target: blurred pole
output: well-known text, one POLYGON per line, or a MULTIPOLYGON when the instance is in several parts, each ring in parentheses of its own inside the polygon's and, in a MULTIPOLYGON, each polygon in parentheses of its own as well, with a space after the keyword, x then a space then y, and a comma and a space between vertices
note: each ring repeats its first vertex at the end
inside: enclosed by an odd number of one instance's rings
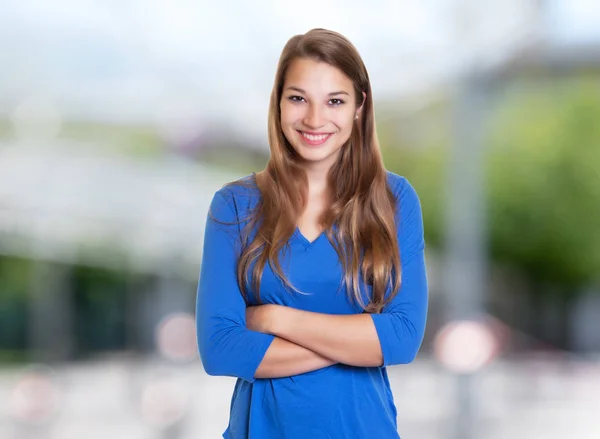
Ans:
POLYGON ((72 357, 74 348, 73 343, 73 300, 71 296, 70 279, 70 268, 65 265, 53 263, 48 261, 35 260, 30 282, 30 297, 28 303, 29 310, 27 319, 28 323, 28 346, 31 351, 30 359, 35 362, 50 362, 63 361, 72 357))
MULTIPOLYGON (((485 243, 483 143, 484 128, 487 110, 487 89, 484 76, 473 74, 464 77, 457 85, 454 103, 454 138, 450 156, 448 174, 445 235, 446 239, 444 267, 444 280, 448 301, 446 307, 448 321, 473 320, 481 315, 484 305, 486 258, 485 243)), ((474 437, 474 421, 472 389, 472 376, 468 374, 456 375, 457 402, 454 428, 451 437, 457 439, 469 439, 474 437)))

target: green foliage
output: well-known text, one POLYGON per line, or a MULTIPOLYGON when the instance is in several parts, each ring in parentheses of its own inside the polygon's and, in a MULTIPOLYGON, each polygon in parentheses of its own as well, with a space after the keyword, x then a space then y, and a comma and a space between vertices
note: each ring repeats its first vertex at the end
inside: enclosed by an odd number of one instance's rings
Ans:
POLYGON ((31 262, 25 259, 13 257, 0 256, 0 298, 5 299, 13 297, 19 297, 25 294, 28 290, 28 281, 31 268, 31 262))
MULTIPOLYGON (((500 102, 499 111, 492 116, 491 130, 484 146, 487 151, 485 160, 487 219, 491 255, 493 260, 511 265, 520 270, 534 282, 540 284, 553 284, 563 291, 575 291, 577 286, 597 281, 600 274, 600 85, 597 79, 579 78, 561 81, 514 84, 505 98, 500 102)), ((419 194, 423 209, 427 245, 437 247, 443 244, 444 190, 446 167, 451 134, 448 118, 440 118, 438 109, 424 109, 416 120, 399 118, 377 126, 386 167, 408 178, 419 194), (422 136, 422 132, 437 132, 438 137, 422 136)))
POLYGON ((77 335, 77 355, 83 355, 92 350, 121 349, 125 346, 127 286, 128 273, 95 267, 77 266, 73 268, 74 303, 76 311, 75 327, 77 335))
POLYGON ((597 280, 600 270, 600 89, 597 80, 578 80, 535 89, 518 89, 510 95, 500 114, 494 127, 487 164, 489 220, 492 253, 495 258, 519 267, 535 281, 566 286, 574 286, 597 280))
POLYGON ((1 256, 0 261, 0 363, 24 360, 18 349, 26 343, 26 332, 27 296, 29 276, 31 265, 29 261, 22 259, 1 256))
MULTIPOLYGON (((122 125, 72 120, 66 120, 63 124, 57 139, 72 141, 77 149, 88 148, 97 148, 104 152, 110 152, 125 156, 144 158, 152 158, 159 157, 163 154, 165 149, 164 140, 152 125, 122 125)), ((14 128, 10 119, 0 119, 0 141, 15 140, 14 128)), ((62 143, 67 146, 70 143, 62 143)))
POLYGON ((99 146, 103 152, 109 151, 117 153, 121 155, 144 158, 148 157, 152 158, 160 156, 164 153, 164 143, 153 126, 135 125, 126 126, 76 121, 68 121, 62 128, 60 135, 61 138, 68 139, 76 141, 79 148, 89 144, 94 147, 99 146))

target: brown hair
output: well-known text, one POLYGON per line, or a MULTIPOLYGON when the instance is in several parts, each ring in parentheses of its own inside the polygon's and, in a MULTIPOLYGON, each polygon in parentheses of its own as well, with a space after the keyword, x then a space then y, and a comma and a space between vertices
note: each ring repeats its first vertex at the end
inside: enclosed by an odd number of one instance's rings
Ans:
POLYGON ((400 259, 395 221, 396 199, 388 184, 377 138, 370 82, 366 68, 356 48, 343 35, 324 29, 313 29, 305 34, 292 37, 286 44, 280 57, 271 94, 268 119, 268 136, 270 148, 270 158, 264 170, 254 176, 261 195, 260 200, 250 215, 246 226, 237 269, 238 282, 243 295, 247 298, 247 285, 251 285, 259 301, 260 280, 267 262, 286 286, 296 291, 282 271, 278 255, 293 234, 307 201, 308 184, 306 176, 292 147, 282 132, 280 102, 287 68, 295 58, 307 58, 326 63, 344 72, 353 81, 357 107, 363 106, 360 116, 355 121, 350 137, 341 150, 338 160, 331 168, 328 175, 328 189, 332 203, 320 216, 320 223, 324 229, 327 237, 338 253, 344 272, 344 280, 349 294, 366 312, 377 313, 396 295, 400 285, 400 259), (363 281, 372 286, 372 296, 367 304, 360 287, 361 276, 363 281), (249 243, 250 230, 259 225, 253 241, 249 243), (391 294, 385 297, 389 287, 391 294), (363 103, 363 92, 367 95, 363 103))

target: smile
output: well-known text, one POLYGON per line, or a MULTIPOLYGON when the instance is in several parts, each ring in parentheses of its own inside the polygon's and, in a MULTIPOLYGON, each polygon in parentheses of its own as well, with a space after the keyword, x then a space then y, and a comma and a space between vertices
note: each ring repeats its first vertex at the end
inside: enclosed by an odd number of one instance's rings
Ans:
POLYGON ((304 141, 309 144, 312 145, 319 145, 325 142, 330 137, 334 134, 332 133, 326 133, 318 134, 308 133, 300 131, 298 131, 301 135, 304 141))

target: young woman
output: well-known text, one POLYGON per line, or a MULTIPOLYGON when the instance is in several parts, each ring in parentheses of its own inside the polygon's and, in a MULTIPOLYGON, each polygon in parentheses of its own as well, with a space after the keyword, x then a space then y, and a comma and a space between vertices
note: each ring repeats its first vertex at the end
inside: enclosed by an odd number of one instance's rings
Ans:
POLYGON ((199 350, 207 374, 237 377, 230 409, 230 420, 224 439, 269 439, 398 438, 395 407, 385 366, 410 363, 419 351, 425 328, 428 298, 421 210, 416 192, 405 178, 384 170, 376 134, 371 88, 367 71, 356 48, 340 34, 320 28, 289 39, 279 60, 269 108, 269 138, 271 157, 265 169, 223 187, 213 198, 206 227, 197 301, 197 323, 199 350))

